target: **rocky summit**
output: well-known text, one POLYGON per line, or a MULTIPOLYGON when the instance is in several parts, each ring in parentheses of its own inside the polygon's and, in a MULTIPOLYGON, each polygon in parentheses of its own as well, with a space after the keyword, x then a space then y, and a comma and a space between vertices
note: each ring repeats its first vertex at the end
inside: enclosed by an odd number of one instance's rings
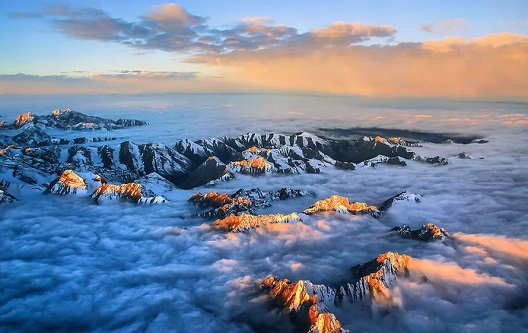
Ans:
POLYGON ((269 275, 260 285, 261 289, 267 291, 275 304, 291 315, 292 321, 301 331, 314 332, 342 332, 341 324, 330 309, 342 306, 343 299, 349 302, 374 302, 376 306, 388 309, 396 307, 397 303, 390 290, 398 276, 404 276, 409 274, 409 256, 391 252, 386 252, 371 261, 355 266, 351 270, 350 282, 337 287, 331 287, 302 280, 293 283, 286 279, 279 279, 269 275))
POLYGON ((348 198, 343 197, 338 195, 334 195, 326 199, 315 202, 312 206, 304 211, 305 214, 310 215, 319 212, 334 211, 340 213, 365 214, 374 214, 378 213, 378 209, 374 206, 372 206, 362 202, 356 202, 350 203, 348 198))
POLYGON ((265 192, 257 188, 248 190, 241 189, 230 195, 224 193, 210 192, 205 194, 195 193, 189 200, 189 202, 200 207, 208 210, 198 215, 208 217, 223 218, 232 214, 236 215, 243 213, 256 214, 257 209, 271 206, 271 201, 276 200, 284 200, 314 194, 307 191, 283 187, 279 190, 265 192))
POLYGON ((410 226, 405 225, 394 227, 391 231, 399 234, 402 238, 413 239, 422 241, 443 240, 449 237, 449 235, 446 229, 438 227, 437 225, 431 223, 427 223, 422 225, 419 229, 411 230, 410 226))
POLYGON ((265 225, 279 223, 293 223, 302 221, 300 217, 295 213, 284 215, 279 213, 275 214, 254 215, 243 213, 237 216, 233 214, 221 219, 216 220, 212 225, 213 228, 223 230, 234 232, 238 232, 265 225))

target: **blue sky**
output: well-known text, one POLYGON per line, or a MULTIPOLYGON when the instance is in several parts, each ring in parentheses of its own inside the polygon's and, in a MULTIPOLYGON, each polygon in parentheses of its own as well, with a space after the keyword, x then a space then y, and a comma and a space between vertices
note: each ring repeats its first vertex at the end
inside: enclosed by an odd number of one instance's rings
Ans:
MULTIPOLYGON (((237 90, 248 86, 253 90, 274 88, 272 81, 259 87, 253 64, 260 61, 265 68, 264 60, 275 57, 282 60, 287 57, 297 65, 310 52, 326 52, 324 62, 332 52, 332 67, 337 64, 337 49, 342 50, 341 55, 354 53, 357 58, 364 47, 377 54, 380 46, 393 47, 387 51, 395 60, 394 49, 401 49, 411 44, 418 45, 434 42, 441 44, 456 38, 463 38, 467 44, 501 34, 500 46, 523 43, 521 36, 528 36, 528 1, 309 1, 268 0, 247 2, 239 0, 211 1, 180 1, 171 5, 156 1, 81 1, 57 2, 29 0, 25 1, 4 1, 0 9, 0 41, 4 47, 0 57, 0 82, 13 80, 10 75, 22 73, 26 81, 33 77, 62 76, 89 78, 83 83, 95 92, 96 82, 107 84, 109 76, 119 73, 121 78, 133 72, 135 81, 139 79, 138 73, 166 73, 186 73, 185 78, 191 73, 198 79, 186 84, 181 82, 173 86, 173 90, 217 90, 221 87, 237 90), (226 82, 219 84, 208 78, 226 78, 226 82), (302 55, 291 50, 302 47, 306 52, 302 55), (176 27, 173 20, 187 20, 176 27), (196 43, 198 37, 206 42, 196 43), (236 58, 241 65, 233 65, 236 58), (235 74, 241 79, 233 80, 235 74)), ((358 82, 343 82, 351 89, 339 91, 330 87, 321 91, 330 93, 363 94, 358 82)), ((278 90, 319 90, 309 86, 298 87, 293 83, 278 90)), ((275 68, 270 68, 268 73, 259 72, 267 83, 275 68)), ((154 75, 148 75, 151 91, 156 91, 153 82, 154 75)), ((409 68, 410 72, 404 77, 407 82, 417 68, 409 68)), ((136 91, 141 92, 147 87, 138 83, 136 91)), ((395 89, 387 88, 383 93, 388 94, 395 89)), ((353 64, 341 61, 345 67, 353 64)), ((158 82, 157 87, 164 86, 164 82, 158 82)), ((311 80, 317 81, 317 77, 310 76, 311 80)), ((15 87, 20 77, 13 81, 15 87)))

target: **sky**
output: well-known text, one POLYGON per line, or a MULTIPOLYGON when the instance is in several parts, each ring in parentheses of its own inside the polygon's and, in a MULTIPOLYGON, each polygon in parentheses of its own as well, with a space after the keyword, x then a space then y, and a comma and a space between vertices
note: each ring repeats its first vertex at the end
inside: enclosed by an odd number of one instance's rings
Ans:
POLYGON ((240 0, 160 2, 156 1, 105 1, 85 0, 62 2, 38 1, 3 1, 0 10, 0 94, 67 94, 205 92, 285 92, 389 97, 450 98, 496 100, 528 100, 528 2, 520 0, 500 1, 311 1, 296 1, 274 0, 249 2, 240 0))

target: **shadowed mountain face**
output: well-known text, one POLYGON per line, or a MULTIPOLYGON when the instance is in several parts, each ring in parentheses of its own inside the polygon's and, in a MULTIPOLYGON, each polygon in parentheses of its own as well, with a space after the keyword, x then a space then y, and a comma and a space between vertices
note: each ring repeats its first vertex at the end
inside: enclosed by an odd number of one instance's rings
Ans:
POLYGON ((370 128, 350 128, 346 129, 338 128, 318 128, 322 136, 335 137, 343 138, 344 137, 349 137, 351 138, 361 136, 376 136, 378 135, 386 137, 400 137, 406 140, 415 140, 421 142, 442 143, 447 142, 450 140, 456 143, 464 144, 468 144, 482 139, 482 137, 474 135, 464 135, 452 133, 436 133, 415 131, 407 130, 372 127, 370 128))
POLYGON ((147 125, 142 121, 122 119, 116 121, 86 115, 78 112, 54 110, 52 114, 45 116, 19 115, 14 124, 5 128, 18 128, 18 132, 4 143, 2 158, 6 160, 6 164, 17 165, 19 179, 35 183, 45 174, 58 173, 68 169, 99 174, 109 181, 125 183, 152 173, 156 173, 177 186, 184 189, 230 180, 241 174, 253 175, 271 173, 301 174, 308 173, 320 173, 323 169, 335 168, 353 170, 361 167, 382 164, 404 166, 411 160, 435 164, 446 164, 447 160, 442 157, 422 157, 412 151, 412 147, 420 146, 417 142, 408 142, 397 137, 386 138, 378 136, 347 140, 327 139, 303 132, 292 135, 251 133, 233 138, 226 137, 191 141, 186 139, 177 141, 174 145, 125 141, 118 144, 100 146, 83 137, 76 138, 73 142, 65 138, 52 137, 45 132, 49 128, 64 130, 105 130, 147 125))

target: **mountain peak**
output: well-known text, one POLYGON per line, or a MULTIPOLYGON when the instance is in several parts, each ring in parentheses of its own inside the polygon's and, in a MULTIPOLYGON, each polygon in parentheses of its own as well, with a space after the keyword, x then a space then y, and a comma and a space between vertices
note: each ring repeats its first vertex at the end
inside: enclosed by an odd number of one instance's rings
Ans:
POLYGON ((356 202, 350 203, 348 198, 343 197, 339 195, 333 195, 329 197, 329 198, 317 201, 309 208, 304 211, 305 214, 309 215, 313 214, 317 212, 334 211, 341 213, 363 214, 364 213, 373 213, 378 211, 376 207, 367 204, 363 202, 356 202))

